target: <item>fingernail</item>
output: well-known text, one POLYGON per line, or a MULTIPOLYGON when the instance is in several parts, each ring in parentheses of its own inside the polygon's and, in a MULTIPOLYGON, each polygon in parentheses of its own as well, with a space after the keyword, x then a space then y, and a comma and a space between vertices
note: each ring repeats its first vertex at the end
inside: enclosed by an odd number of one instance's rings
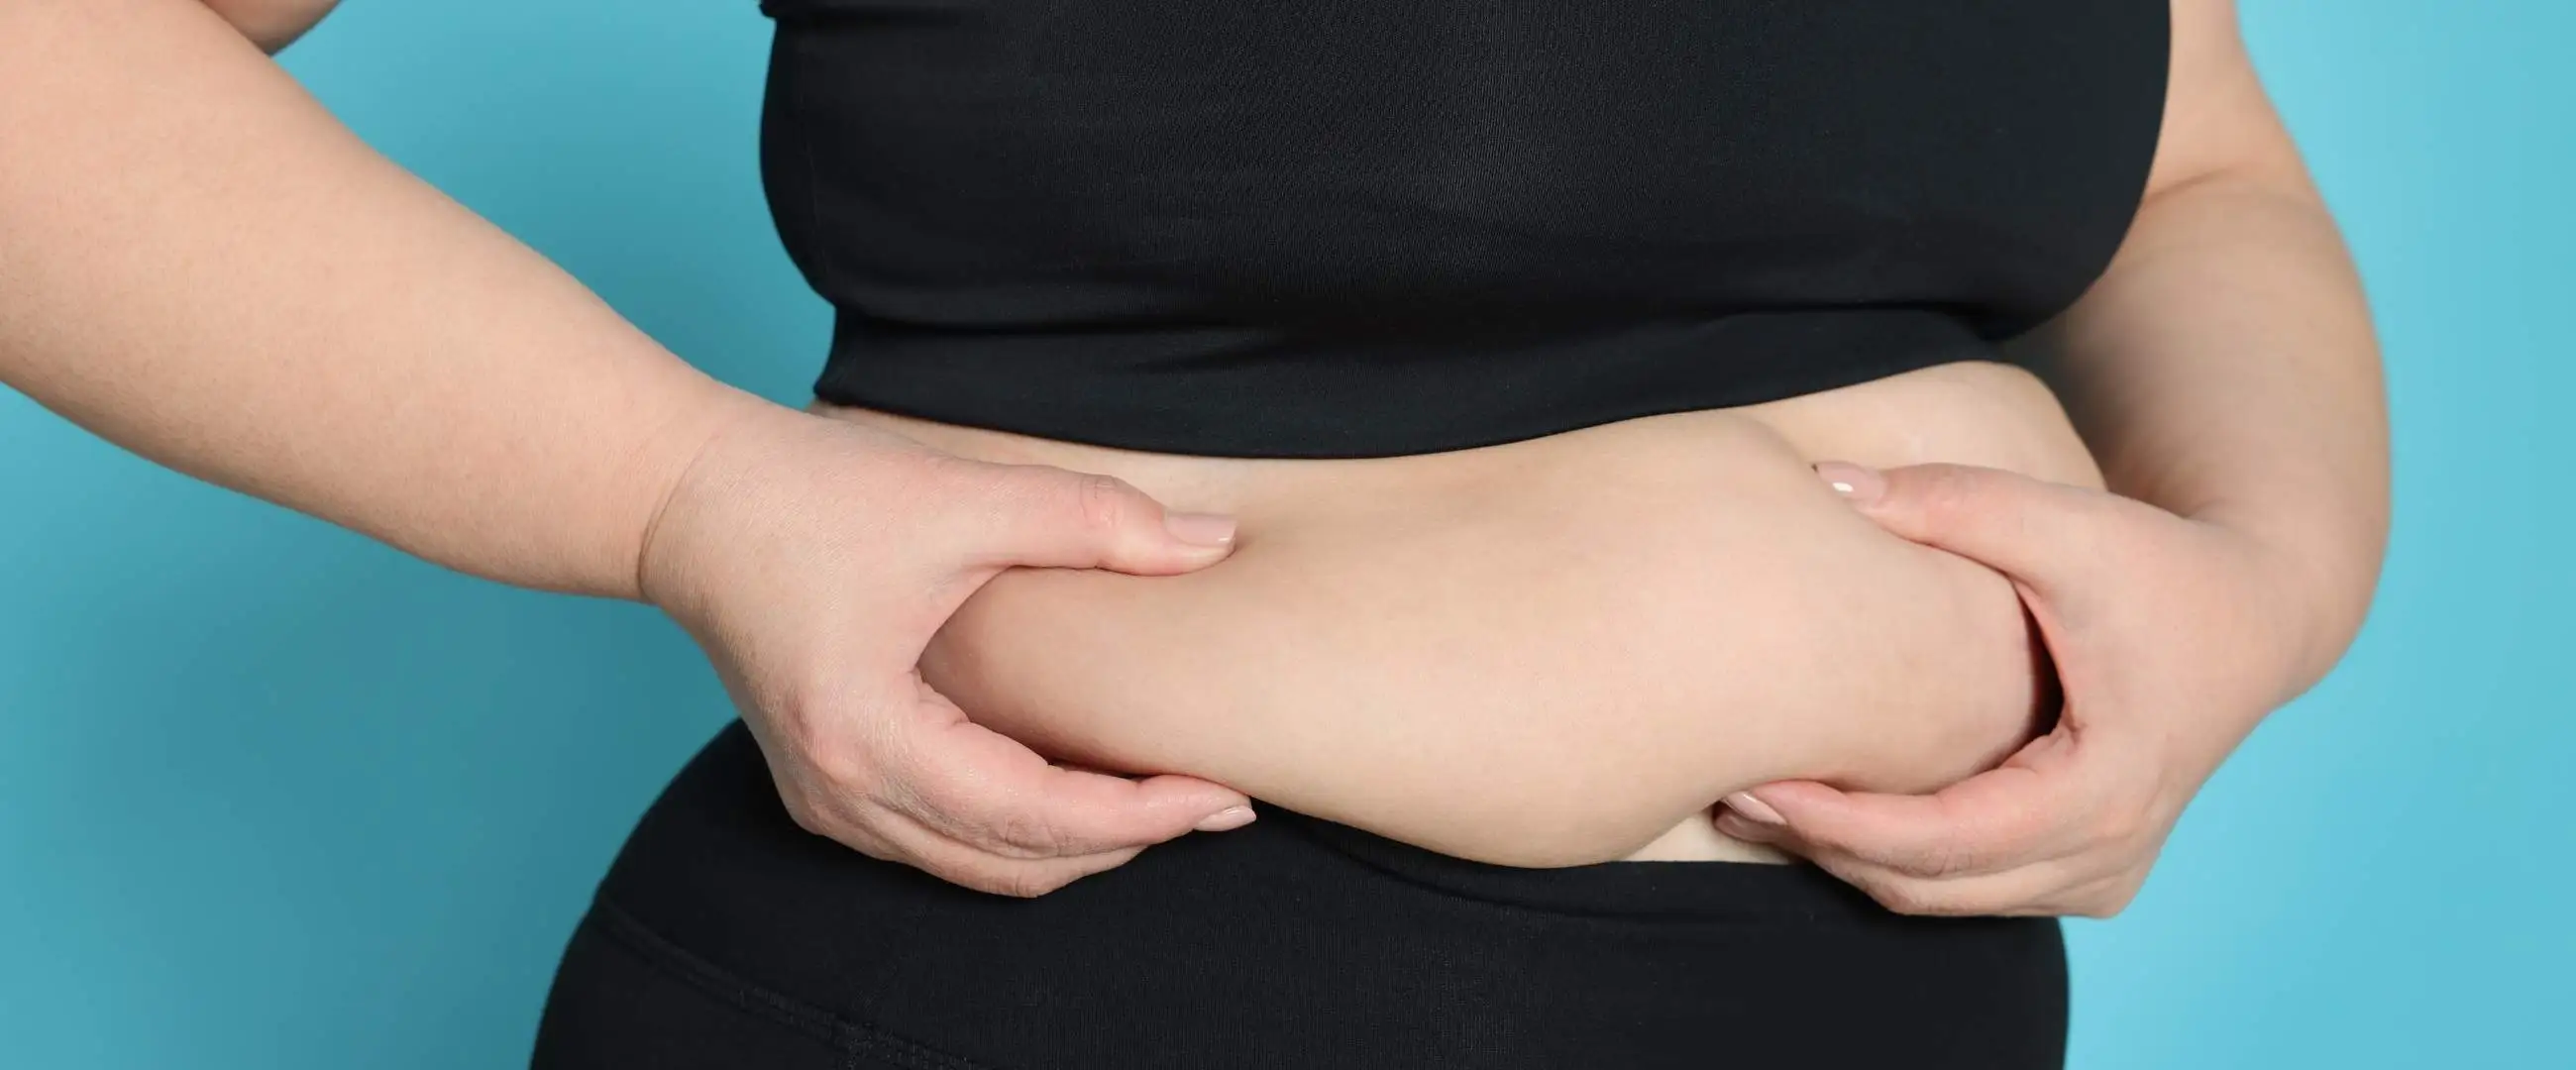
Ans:
POLYGON ((1736 792, 1725 797, 1724 802, 1729 810, 1746 819, 1762 825, 1783 826, 1787 823, 1777 811, 1748 792, 1736 792))
POLYGON ((1816 463, 1812 467, 1815 473, 1846 499, 1858 504, 1867 504, 1878 499, 1885 492, 1885 480, 1876 470, 1847 462, 1827 461, 1816 463))
POLYGON ((1744 843, 1769 845, 1786 830, 1782 827, 1755 823, 1721 806, 1713 823, 1716 830, 1721 834, 1744 843))
POLYGON ((1204 547, 1222 547, 1230 545, 1234 539, 1237 525, 1233 517, 1221 514, 1174 512, 1166 515, 1166 527, 1170 534, 1180 541, 1204 547))
POLYGON ((1252 823, 1256 816, 1251 807, 1238 805, 1224 809, 1203 819, 1194 826, 1199 832, 1220 832, 1236 829, 1252 823))

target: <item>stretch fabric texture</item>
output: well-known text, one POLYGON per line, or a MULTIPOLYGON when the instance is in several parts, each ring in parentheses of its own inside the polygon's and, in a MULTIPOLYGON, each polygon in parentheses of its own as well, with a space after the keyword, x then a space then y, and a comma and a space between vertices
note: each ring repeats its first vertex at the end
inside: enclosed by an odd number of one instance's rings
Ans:
POLYGON ((817 394, 826 401, 1053 438, 1169 453, 1336 457, 1434 452, 1522 439, 1646 415, 1768 402, 1952 361, 1998 358, 1994 344, 2066 308, 2098 277, 2134 219, 2159 135, 2168 63, 2168 0, 1261 0, 765 0, 776 27, 764 114, 763 171, 775 221, 804 277, 839 311, 817 394))
MULTIPOLYGON (((1775 401, 1953 361, 2004 359, 2000 343, 2063 311, 2098 279, 2135 217, 2162 123, 2170 34, 2166 0, 1260 0, 762 0, 775 25, 760 143, 765 189, 788 254, 837 316, 816 394, 824 401, 1063 440, 1176 454, 1355 458, 1466 449, 1649 415, 1775 401)), ((2068 981, 2053 920, 1899 918, 1814 868, 1688 861, 1524 870, 1462 862, 1271 806, 1253 827, 1152 847, 1129 864, 1030 901, 979 894, 806 834, 790 821, 746 732, 719 733, 642 819, 570 943, 539 1031, 538 1067, 1247 1070, 2058 1067, 2064 1055, 2068 981)))
POLYGON ((1898 918, 1814 868, 1740 863, 1615 863, 1566 869, 1514 869, 1458 860, 1273 807, 1244 830, 1186 837, 1046 896, 1021 900, 969 891, 805 833, 787 816, 747 730, 725 728, 666 790, 631 837, 573 938, 540 1025, 537 1070, 772 1068, 776 1070, 1670 1070, 1744 1067, 2037 1070, 2061 1065, 2068 1017, 2061 931, 2053 920, 1898 918))

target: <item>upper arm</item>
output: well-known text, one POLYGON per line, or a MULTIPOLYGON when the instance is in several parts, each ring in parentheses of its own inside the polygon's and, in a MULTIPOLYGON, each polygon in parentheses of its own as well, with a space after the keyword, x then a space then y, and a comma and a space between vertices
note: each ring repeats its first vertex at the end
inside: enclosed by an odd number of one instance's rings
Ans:
POLYGON ((335 7, 339 0, 201 0, 204 5, 219 14, 264 51, 272 54, 282 49, 308 31, 335 7))
POLYGON ((2262 85, 2241 37, 2235 0, 2171 0, 2171 53, 2166 105, 2159 142, 2145 193, 2149 199, 2174 189, 2217 177, 2254 182, 2280 191, 2313 197, 2313 188, 2299 154, 2262 85))

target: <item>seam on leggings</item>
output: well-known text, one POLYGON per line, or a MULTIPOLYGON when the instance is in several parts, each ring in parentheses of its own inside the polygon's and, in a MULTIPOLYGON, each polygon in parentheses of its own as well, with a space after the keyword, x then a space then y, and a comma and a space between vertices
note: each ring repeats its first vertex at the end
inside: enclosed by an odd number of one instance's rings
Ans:
POLYGON ((823 1041, 851 1058, 844 1065, 856 1068, 859 1056, 892 1063, 910 1070, 999 1070, 986 1064, 960 1057, 846 1018, 750 982, 667 940, 640 920, 602 898, 592 908, 602 932, 641 956, 650 966, 742 1012, 773 1021, 823 1041))

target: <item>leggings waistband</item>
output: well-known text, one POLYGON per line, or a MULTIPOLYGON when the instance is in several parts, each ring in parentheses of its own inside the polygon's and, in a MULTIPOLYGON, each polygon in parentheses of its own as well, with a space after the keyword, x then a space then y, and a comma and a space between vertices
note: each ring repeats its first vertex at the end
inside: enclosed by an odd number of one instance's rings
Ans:
POLYGON ((977 893, 802 832, 785 814, 755 745, 737 724, 717 736, 651 808, 599 890, 601 900, 701 973, 712 970, 855 1034, 973 1067, 1153 1070, 1457 1067, 1696 1067, 1786 1059, 1807 1066, 2052 1067, 2062 1054, 2066 964, 2051 920, 1898 918, 1812 867, 1733 862, 1620 862, 1560 869, 1517 869, 1456 859, 1276 807, 1242 830, 1185 836, 1047 895, 1023 900, 977 893))
POLYGON ((1646 921, 1705 922, 1859 923, 1886 918, 1885 912, 1863 894, 1811 865, 1716 861, 1624 861, 1546 869, 1501 866, 1444 855, 1345 825, 1271 807, 1260 820, 1287 828, 1357 862, 1411 884, 1476 901, 1576 916, 1646 921))

